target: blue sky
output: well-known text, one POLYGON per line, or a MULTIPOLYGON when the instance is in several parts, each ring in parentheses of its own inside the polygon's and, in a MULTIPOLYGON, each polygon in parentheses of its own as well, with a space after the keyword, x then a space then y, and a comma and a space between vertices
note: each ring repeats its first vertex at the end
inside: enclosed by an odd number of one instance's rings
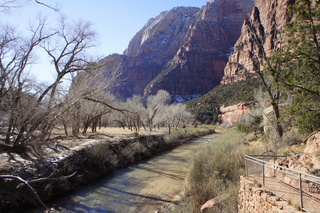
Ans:
MULTIPOLYGON (((146 23, 150 18, 154 18, 163 11, 172 9, 173 7, 182 6, 188 6, 201 7, 205 5, 208 0, 123 0, 42 0, 42 2, 52 5, 58 5, 62 14, 63 14, 68 18, 77 21, 78 19, 91 22, 93 30, 97 32, 98 36, 98 47, 96 50, 98 55, 105 56, 114 53, 122 53, 128 45, 130 40, 146 23)), ((52 18, 57 17, 57 15, 54 11, 31 2, 28 6, 12 10, 11 13, 1 14, 0 16, 1 22, 10 22, 17 26, 21 31, 25 30, 30 23, 40 14, 52 18)), ((40 74, 36 74, 40 80, 43 80, 40 74)))

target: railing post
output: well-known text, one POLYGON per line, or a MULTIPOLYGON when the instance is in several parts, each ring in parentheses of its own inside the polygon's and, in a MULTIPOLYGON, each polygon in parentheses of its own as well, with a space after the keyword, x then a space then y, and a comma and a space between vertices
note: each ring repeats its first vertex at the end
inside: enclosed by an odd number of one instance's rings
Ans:
POLYGON ((277 157, 273 156, 273 165, 274 163, 273 168, 273 172, 275 178, 276 176, 276 167, 275 162, 276 158, 277 157))
POLYGON ((247 158, 245 156, 245 163, 246 173, 246 177, 250 176, 248 174, 248 167, 247 158))
POLYGON ((299 184, 300 198, 300 203, 301 211, 303 208, 303 195, 302 186, 302 182, 301 173, 299 173, 299 184))
POLYGON ((263 166, 262 170, 263 176, 263 186, 265 186, 265 162, 263 162, 263 166))

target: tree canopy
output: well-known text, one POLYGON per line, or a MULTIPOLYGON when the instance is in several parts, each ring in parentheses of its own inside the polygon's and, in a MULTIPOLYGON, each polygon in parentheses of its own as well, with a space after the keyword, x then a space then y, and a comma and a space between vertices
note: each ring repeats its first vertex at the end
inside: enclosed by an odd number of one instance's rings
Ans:
POLYGON ((289 108, 289 111, 301 131, 310 132, 320 127, 320 41, 320 0, 297 0, 294 5, 290 8, 290 11, 293 16, 293 22, 289 23, 286 29, 287 35, 289 38, 288 43, 281 52, 283 61, 285 62, 285 69, 283 74, 282 82, 294 96, 293 102, 289 108))

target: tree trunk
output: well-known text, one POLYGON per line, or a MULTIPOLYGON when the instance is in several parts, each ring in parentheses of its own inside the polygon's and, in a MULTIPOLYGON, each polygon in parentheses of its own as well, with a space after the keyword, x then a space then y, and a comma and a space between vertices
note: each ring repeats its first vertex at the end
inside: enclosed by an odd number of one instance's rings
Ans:
POLYGON ((276 103, 272 103, 272 106, 275 113, 276 119, 276 129, 277 133, 281 139, 282 135, 283 137, 283 129, 281 124, 279 120, 280 118, 280 112, 279 105, 276 103))
POLYGON ((76 137, 77 136, 79 135, 80 123, 80 102, 78 102, 75 106, 74 116, 74 120, 72 124, 72 135, 76 137))

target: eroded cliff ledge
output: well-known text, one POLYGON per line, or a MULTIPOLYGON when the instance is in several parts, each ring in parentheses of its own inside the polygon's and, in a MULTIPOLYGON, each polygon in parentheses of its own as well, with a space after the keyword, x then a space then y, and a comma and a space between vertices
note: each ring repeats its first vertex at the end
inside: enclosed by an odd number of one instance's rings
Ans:
POLYGON ((234 46, 234 53, 229 58, 229 60, 224 70, 224 76, 221 83, 224 84, 245 80, 249 78, 256 77, 256 70, 254 61, 256 56, 261 56, 261 52, 257 44, 254 40, 251 28, 256 30, 258 39, 262 41, 267 57, 270 57, 277 46, 285 41, 285 37, 282 33, 281 37, 276 33, 282 31, 287 23, 290 21, 290 17, 288 13, 288 6, 294 3, 294 0, 256 0, 250 18, 245 20, 241 30, 241 35, 240 37, 234 46))

